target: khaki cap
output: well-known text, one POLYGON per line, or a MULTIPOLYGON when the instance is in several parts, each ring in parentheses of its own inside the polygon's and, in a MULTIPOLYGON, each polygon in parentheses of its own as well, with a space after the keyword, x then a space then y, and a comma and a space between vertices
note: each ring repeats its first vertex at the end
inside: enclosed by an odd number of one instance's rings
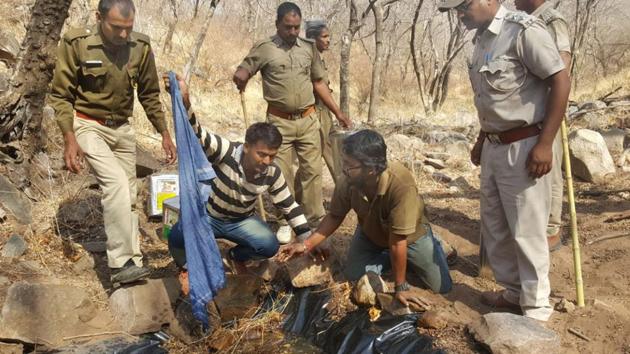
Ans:
POLYGON ((438 6, 438 10, 441 12, 444 12, 456 7, 463 3, 466 0, 441 0, 438 6))

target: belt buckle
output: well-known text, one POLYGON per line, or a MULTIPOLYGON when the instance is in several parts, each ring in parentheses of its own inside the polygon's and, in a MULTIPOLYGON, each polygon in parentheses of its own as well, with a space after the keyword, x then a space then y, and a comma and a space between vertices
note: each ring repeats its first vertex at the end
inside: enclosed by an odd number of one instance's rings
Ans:
POLYGON ((298 112, 296 113, 292 113, 289 115, 291 120, 297 120, 301 118, 302 118, 302 112, 298 112))
POLYGON ((495 144, 502 144, 501 140, 498 134, 486 134, 487 139, 492 143, 495 144))

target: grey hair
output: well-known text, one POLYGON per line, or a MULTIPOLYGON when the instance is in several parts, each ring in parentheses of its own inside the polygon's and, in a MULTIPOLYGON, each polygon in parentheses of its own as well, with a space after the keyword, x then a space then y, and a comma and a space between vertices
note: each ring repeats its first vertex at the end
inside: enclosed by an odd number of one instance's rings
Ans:
POLYGON ((118 6, 123 17, 128 18, 131 14, 136 12, 135 6, 132 0, 100 0, 98 4, 98 11, 103 17, 107 17, 110 11, 114 6, 118 6))
POLYGON ((314 39, 318 38, 321 34, 323 30, 327 28, 327 23, 323 20, 309 20, 311 21, 306 21, 306 28, 305 32, 306 34, 306 38, 313 39, 314 39))

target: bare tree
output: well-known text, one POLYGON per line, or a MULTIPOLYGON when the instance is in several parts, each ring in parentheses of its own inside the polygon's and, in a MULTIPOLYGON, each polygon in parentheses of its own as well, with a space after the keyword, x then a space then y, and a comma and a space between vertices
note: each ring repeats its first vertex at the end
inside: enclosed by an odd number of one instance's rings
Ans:
POLYGON ((164 45, 162 49, 162 53, 170 53, 172 46, 172 39, 179 19, 178 14, 178 4, 177 0, 168 0, 169 10, 170 8, 173 18, 169 21, 167 33, 165 39, 164 45))
POLYGON ((577 72, 583 60, 583 55, 582 51, 584 46, 586 37, 590 27, 595 8, 599 4, 600 0, 575 0, 575 6, 574 29, 573 40, 571 45, 572 57, 571 69, 570 73, 573 80, 573 90, 577 90, 578 82, 577 72))
POLYGON ((11 77, 11 89, 7 91, 0 98, 0 144, 30 138, 30 153, 45 147, 45 140, 41 133, 42 111, 49 82, 51 81, 56 57, 56 49, 61 30, 67 17, 72 0, 60 0, 56 1, 44 0, 36 0, 31 11, 31 15, 16 66, 11 77))
POLYGON ((191 52, 190 57, 187 63, 184 68, 184 81, 189 82, 197 60, 202 47, 206 37, 212 18, 216 9, 220 2, 220 0, 211 0, 210 3, 208 12, 205 19, 201 30, 198 34, 191 52))
POLYGON ((446 47, 442 56, 436 45, 433 17, 426 23, 420 43, 421 47, 427 46, 429 50, 417 49, 417 26, 424 0, 420 0, 416 8, 412 25, 410 41, 410 47, 414 70, 421 100, 425 112, 434 112, 439 110, 446 100, 448 93, 448 86, 453 63, 455 59, 461 52, 465 44, 464 40, 466 32, 463 26, 451 12, 446 13, 448 24, 446 47))

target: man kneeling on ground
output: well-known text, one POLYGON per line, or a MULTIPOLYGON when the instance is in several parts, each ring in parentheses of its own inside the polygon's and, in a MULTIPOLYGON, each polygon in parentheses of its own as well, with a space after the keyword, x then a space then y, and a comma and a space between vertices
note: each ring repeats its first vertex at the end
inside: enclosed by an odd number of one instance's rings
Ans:
MULTIPOLYGON (((267 123, 256 123, 247 128, 244 144, 230 141, 219 136, 208 132, 200 125, 191 107, 187 85, 178 76, 178 81, 185 107, 189 113, 189 121, 207 156, 217 176, 211 182, 211 192, 208 200, 207 209, 215 238, 223 238, 237 244, 229 250, 227 258, 237 273, 247 272, 246 261, 272 258, 280 248, 276 236, 264 221, 255 215, 255 206, 257 197, 264 192, 268 192, 275 206, 281 210, 288 223, 299 237, 308 237, 310 231, 301 206, 296 203, 278 166, 273 162, 283 139, 276 127, 267 123)), ((184 238, 177 223, 169 236, 169 249, 179 267, 184 267, 186 262, 184 250, 184 238)), ((164 79, 168 86, 168 78, 164 79)))
POLYGON ((424 203, 418 192, 414 177, 408 169, 398 162, 387 163, 386 145, 382 136, 373 130, 362 130, 347 137, 343 142, 343 176, 335 189, 329 211, 315 232, 308 238, 301 242, 287 245, 281 252, 283 259, 288 259, 296 255, 308 253, 314 249, 340 226, 350 209, 354 210, 358 218, 358 224, 349 251, 344 272, 347 279, 353 281, 358 279, 369 271, 379 274, 392 270, 395 283, 396 298, 406 306, 414 297, 406 280, 406 272, 408 265, 432 291, 439 293, 448 293, 452 287, 452 281, 449 273, 445 255, 439 242, 434 236, 424 212, 424 203))

